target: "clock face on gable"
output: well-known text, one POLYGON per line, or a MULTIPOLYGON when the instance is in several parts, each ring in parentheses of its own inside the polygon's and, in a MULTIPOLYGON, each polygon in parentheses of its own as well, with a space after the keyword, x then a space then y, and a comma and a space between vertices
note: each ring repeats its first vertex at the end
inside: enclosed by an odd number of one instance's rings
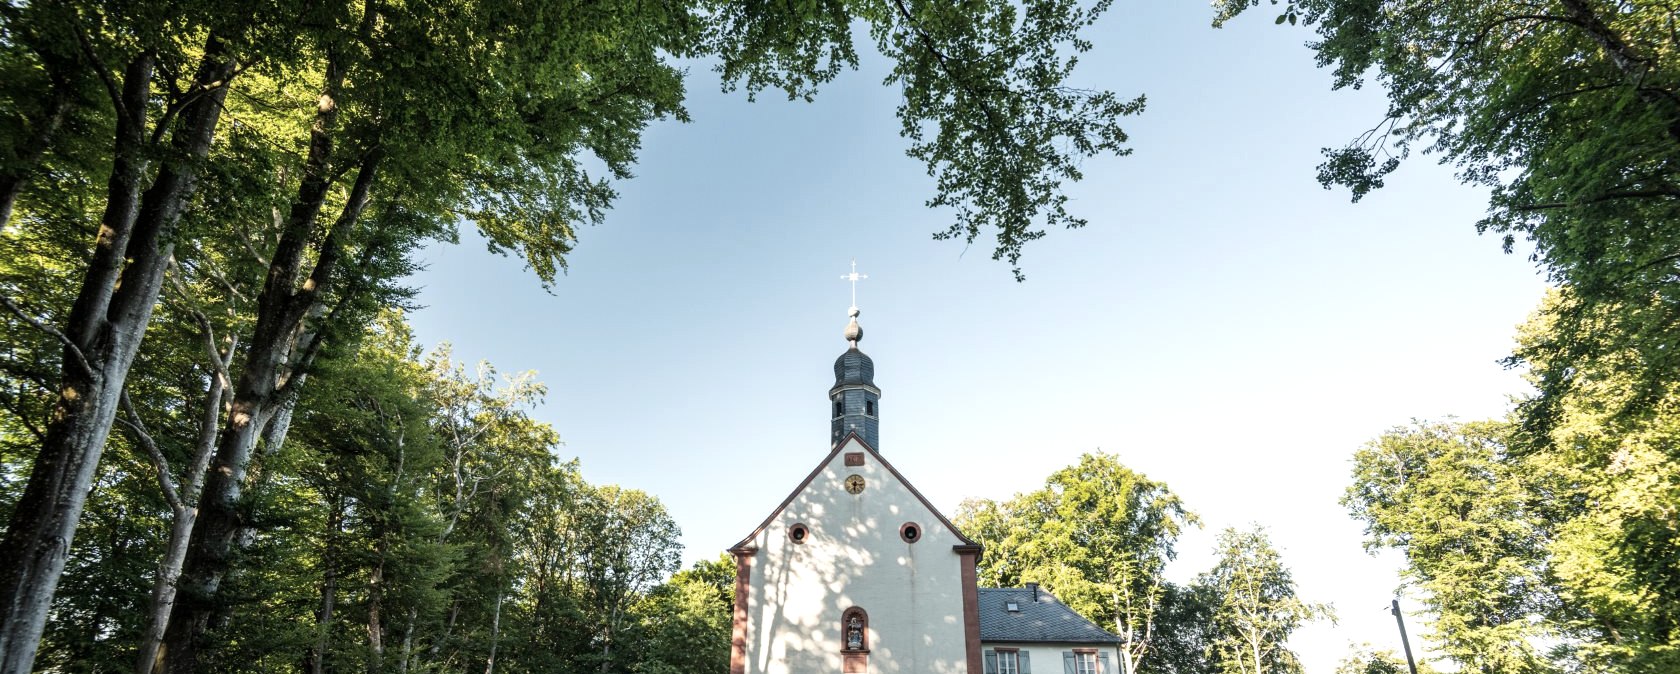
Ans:
POLYGON ((865 489, 865 479, 860 475, 854 474, 847 477, 844 484, 847 491, 852 494, 859 494, 865 489))

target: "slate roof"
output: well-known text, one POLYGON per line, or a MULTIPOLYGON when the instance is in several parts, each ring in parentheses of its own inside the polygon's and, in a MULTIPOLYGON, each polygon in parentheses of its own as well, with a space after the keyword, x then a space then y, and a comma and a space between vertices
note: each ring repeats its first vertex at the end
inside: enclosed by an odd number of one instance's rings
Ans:
POLYGON ((1040 587, 1036 603, 1032 589, 1016 588, 978 588, 980 641, 1003 642, 1042 642, 1110 644, 1121 642, 1120 638, 1104 630, 1078 614, 1040 587), (1014 612, 1006 610, 1009 602, 1016 603, 1020 611, 1014 612))

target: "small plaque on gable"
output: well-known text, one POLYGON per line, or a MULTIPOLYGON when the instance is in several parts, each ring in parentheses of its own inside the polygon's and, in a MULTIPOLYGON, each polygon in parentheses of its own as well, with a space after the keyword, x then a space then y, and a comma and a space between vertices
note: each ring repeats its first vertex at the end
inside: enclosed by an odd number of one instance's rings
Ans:
POLYGON ((864 452, 849 452, 845 454, 845 466, 860 466, 864 465, 864 452))

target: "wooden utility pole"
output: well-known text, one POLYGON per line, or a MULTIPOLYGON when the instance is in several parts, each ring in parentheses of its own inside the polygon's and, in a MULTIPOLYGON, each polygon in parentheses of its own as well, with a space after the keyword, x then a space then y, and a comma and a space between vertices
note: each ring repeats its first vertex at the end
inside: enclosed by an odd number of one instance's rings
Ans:
POLYGON ((1410 647, 1402 616, 1397 599, 1391 601, 1391 612, 1396 620, 1402 642, 1402 644, 1410 674, 1418 674, 1418 672, 1410 647))

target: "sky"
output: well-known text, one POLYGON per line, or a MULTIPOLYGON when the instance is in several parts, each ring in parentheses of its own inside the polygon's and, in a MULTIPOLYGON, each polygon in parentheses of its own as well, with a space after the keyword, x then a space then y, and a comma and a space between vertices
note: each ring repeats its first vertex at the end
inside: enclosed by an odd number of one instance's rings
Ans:
POLYGON ((705 63, 689 70, 691 123, 661 122, 648 130, 637 166, 603 225, 584 229, 567 273, 547 292, 518 259, 490 255, 476 238, 426 249, 413 322, 423 343, 452 342, 458 360, 488 360, 504 372, 535 370, 550 392, 534 416, 555 426, 588 480, 642 489, 660 498, 682 528, 685 563, 715 557, 753 529, 826 454, 832 361, 842 353, 851 286, 839 278, 858 263, 863 349, 873 357, 881 390, 881 452, 947 516, 966 498, 1006 499, 1091 451, 1105 451, 1177 492, 1205 524, 1181 537, 1169 577, 1185 582, 1212 565, 1214 537, 1224 528, 1264 524, 1307 600, 1331 603, 1340 620, 1303 627, 1291 641, 1310 673, 1329 674, 1353 642, 1400 648, 1388 603, 1399 583, 1396 558, 1364 553, 1361 528, 1339 504, 1354 450, 1411 419, 1500 417, 1527 386, 1498 362, 1547 286, 1525 254, 1502 254, 1498 238, 1475 233, 1487 195, 1457 182, 1433 157, 1415 157, 1360 203, 1315 182, 1321 147, 1337 146, 1380 121, 1385 105, 1378 87, 1336 92, 1314 62, 1305 30, 1274 26, 1267 6, 1216 31, 1206 4, 1119 2, 1095 28, 1073 84, 1148 96, 1147 110, 1125 122, 1133 155, 1087 159, 1084 181, 1067 187, 1071 210, 1090 224, 1027 244, 1020 284, 983 237, 972 246, 930 238, 953 222, 951 212, 926 208, 933 183, 898 136, 897 90, 881 85, 887 66, 877 56, 823 88, 813 104, 722 92, 705 63))

